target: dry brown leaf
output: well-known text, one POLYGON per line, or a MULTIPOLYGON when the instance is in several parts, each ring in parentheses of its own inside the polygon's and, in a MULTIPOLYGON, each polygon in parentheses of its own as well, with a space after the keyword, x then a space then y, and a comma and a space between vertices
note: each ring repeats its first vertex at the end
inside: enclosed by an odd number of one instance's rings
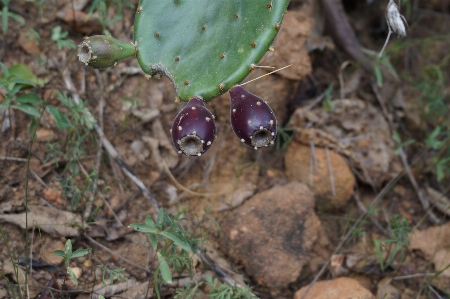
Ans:
POLYGON ((450 277, 450 250, 444 249, 442 249, 437 252, 436 253, 433 258, 433 262, 436 270, 438 272, 442 271, 442 275, 449 277, 450 277))
POLYGON ((27 53, 31 55, 36 54, 41 54, 42 52, 39 46, 39 43, 35 40, 30 38, 25 31, 21 31, 18 41, 19 46, 27 53))
POLYGON ((384 278, 378 283, 377 287, 377 298, 390 299, 399 299, 401 295, 400 291, 397 288, 390 284, 390 278, 384 278))
MULTIPOLYGON (((106 286, 102 283, 99 284, 95 286, 93 290, 96 294, 92 294, 91 298, 93 299, 97 299, 102 295, 105 297, 110 297, 115 294, 119 293, 134 287, 138 285, 139 283, 134 279, 132 278, 128 280, 127 281, 111 285, 106 285, 106 286)), ((135 297, 123 297, 126 298, 137 298, 135 297)))
MULTIPOLYGON (((80 232, 77 226, 82 225, 82 221, 79 215, 69 212, 56 209, 50 207, 38 206, 29 206, 28 219, 28 228, 35 227, 49 234, 54 237, 59 237, 63 236, 66 237, 78 236, 80 232), (74 224, 76 226, 68 226, 68 224, 74 224)), ((0 222, 7 222, 19 226, 24 229, 26 228, 26 213, 19 214, 0 214, 0 222)))
POLYGON ((450 246, 450 221, 446 224, 441 226, 436 226, 430 227, 424 230, 415 230, 409 234, 409 248, 412 250, 420 250, 424 254, 426 258, 430 260, 439 250, 449 248, 450 246))
POLYGON ((383 115, 375 106, 357 99, 342 99, 333 101, 334 109, 326 111, 320 107, 313 110, 306 108, 300 108, 295 111, 292 117, 292 125, 296 132, 295 138, 298 142, 308 145, 312 143, 317 147, 328 147, 349 158, 350 165, 358 170, 359 178, 365 182, 377 186, 381 186, 383 182, 387 181, 398 174, 401 170, 401 163, 394 153, 396 146, 392 138, 389 126, 383 115))

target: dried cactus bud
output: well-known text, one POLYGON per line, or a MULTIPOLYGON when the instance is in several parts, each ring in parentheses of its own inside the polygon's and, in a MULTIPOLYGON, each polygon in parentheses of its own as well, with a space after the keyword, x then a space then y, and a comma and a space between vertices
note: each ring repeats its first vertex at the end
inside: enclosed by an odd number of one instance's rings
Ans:
POLYGON ((120 61, 122 60, 136 55, 136 49, 134 45, 120 41, 109 36, 101 35, 96 35, 85 39, 85 40, 78 45, 78 57, 81 62, 94 68, 104 68, 114 66, 120 61))
POLYGON ((277 121, 274 113, 267 103, 260 98, 244 89, 243 87, 236 85, 229 91, 231 99, 230 115, 232 128, 235 134, 239 139, 244 144, 255 149, 273 144, 277 133, 277 121))
POLYGON ((387 7, 386 12, 386 17, 388 25, 391 31, 401 36, 405 36, 407 35, 405 25, 407 23, 405 19, 400 13, 398 7, 393 0, 390 0, 387 7))
POLYGON ((200 156, 210 148, 216 137, 216 129, 214 117, 210 111, 206 107, 205 103, 199 97, 193 97, 188 103, 176 116, 173 122, 171 131, 172 141, 178 153, 188 156, 200 156))

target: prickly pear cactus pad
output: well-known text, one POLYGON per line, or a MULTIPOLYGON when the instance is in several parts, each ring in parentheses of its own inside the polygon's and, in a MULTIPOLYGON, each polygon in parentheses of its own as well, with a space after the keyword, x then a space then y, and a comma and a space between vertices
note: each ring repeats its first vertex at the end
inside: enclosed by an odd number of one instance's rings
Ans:
POLYGON ((137 45, 137 58, 143 71, 151 75, 161 74, 166 76, 173 82, 177 94, 180 100, 187 101, 194 96, 202 97, 205 102, 225 92, 235 85, 239 83, 248 75, 252 68, 252 64, 257 64, 270 47, 280 28, 282 19, 290 0, 141 0, 137 10, 135 22, 134 34, 137 45))

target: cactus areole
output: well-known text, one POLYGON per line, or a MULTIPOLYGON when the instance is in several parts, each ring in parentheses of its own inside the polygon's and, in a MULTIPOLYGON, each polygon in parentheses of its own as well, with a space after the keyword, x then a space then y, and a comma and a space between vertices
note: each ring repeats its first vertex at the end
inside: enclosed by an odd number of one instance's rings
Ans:
POLYGON ((252 64, 257 64, 270 47, 279 30, 282 19, 290 0, 228 0, 224 1, 200 0, 141 0, 138 6, 135 20, 134 35, 138 61, 144 72, 150 75, 162 74, 170 79, 174 85, 178 98, 182 101, 187 101, 195 96, 201 97, 204 101, 208 101, 224 93, 235 85, 240 83, 250 72, 252 64))

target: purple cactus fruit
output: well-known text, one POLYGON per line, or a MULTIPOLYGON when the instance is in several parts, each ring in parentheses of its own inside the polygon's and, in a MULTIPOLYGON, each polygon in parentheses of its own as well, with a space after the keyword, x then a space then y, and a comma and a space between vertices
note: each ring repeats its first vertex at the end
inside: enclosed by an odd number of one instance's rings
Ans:
POLYGON ((236 85, 229 91, 231 98, 230 116, 231 120, 231 124, 235 134, 240 140, 244 144, 255 149, 273 144, 277 133, 277 123, 275 115, 273 111, 265 101, 244 89, 243 87, 236 85))
POLYGON ((207 109, 203 100, 197 97, 193 97, 183 109, 178 113, 173 122, 171 131, 172 141, 178 153, 182 153, 188 156, 200 156, 210 148, 216 137, 216 128, 213 114, 207 109))

